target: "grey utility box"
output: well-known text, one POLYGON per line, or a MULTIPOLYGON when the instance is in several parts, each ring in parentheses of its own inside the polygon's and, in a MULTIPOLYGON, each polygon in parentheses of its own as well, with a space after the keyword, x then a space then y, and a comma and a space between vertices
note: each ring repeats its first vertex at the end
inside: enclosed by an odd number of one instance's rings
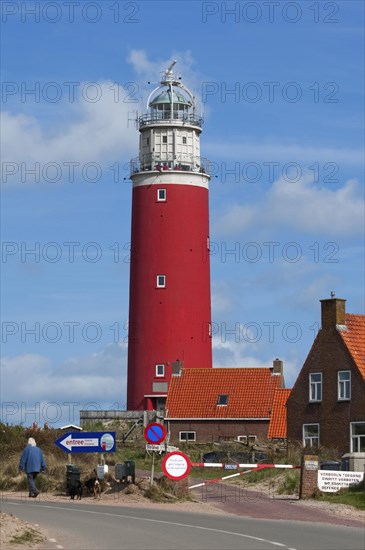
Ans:
POLYGON ((355 453, 347 453, 341 457, 342 464, 348 465, 348 467, 341 469, 346 469, 350 471, 360 472, 364 472, 365 468, 365 452, 357 452, 355 453))

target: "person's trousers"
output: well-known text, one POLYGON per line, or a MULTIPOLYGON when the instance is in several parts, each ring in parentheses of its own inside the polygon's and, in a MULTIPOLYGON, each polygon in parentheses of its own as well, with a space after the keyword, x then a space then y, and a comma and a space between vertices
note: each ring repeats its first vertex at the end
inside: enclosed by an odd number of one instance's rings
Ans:
POLYGON ((29 490, 29 494, 33 494, 38 493, 38 490, 35 483, 36 478, 38 474, 38 472, 29 472, 31 473, 27 473, 27 477, 29 490))

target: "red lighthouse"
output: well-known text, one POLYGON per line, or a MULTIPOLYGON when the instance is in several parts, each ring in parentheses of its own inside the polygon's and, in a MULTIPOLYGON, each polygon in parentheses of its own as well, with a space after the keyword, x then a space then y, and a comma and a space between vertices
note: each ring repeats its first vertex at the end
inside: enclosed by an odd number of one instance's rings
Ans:
POLYGON ((200 157, 200 138, 203 120, 197 115, 194 96, 172 73, 175 60, 164 73, 159 87, 151 93, 147 102, 147 112, 139 118, 140 143, 139 157, 131 161, 131 178, 133 185, 132 206, 130 289, 127 410, 163 409, 173 369, 181 364, 186 368, 212 368, 209 241, 208 187, 210 178, 208 161, 200 157))

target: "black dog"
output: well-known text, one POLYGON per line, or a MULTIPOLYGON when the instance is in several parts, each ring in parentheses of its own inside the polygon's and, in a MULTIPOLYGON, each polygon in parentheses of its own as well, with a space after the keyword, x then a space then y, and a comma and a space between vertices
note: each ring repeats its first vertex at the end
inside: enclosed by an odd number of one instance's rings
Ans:
POLYGON ((71 500, 74 500, 75 496, 76 496, 78 500, 81 500, 83 491, 81 482, 79 481, 75 481, 75 482, 68 490, 71 500))

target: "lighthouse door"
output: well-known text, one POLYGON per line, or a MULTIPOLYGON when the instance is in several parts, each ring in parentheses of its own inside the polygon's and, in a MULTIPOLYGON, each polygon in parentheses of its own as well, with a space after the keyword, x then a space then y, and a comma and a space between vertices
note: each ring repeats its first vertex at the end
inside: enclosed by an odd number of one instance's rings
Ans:
POLYGON ((163 398, 157 398, 156 401, 156 410, 159 411, 163 411, 165 408, 166 398, 162 397, 163 398))

